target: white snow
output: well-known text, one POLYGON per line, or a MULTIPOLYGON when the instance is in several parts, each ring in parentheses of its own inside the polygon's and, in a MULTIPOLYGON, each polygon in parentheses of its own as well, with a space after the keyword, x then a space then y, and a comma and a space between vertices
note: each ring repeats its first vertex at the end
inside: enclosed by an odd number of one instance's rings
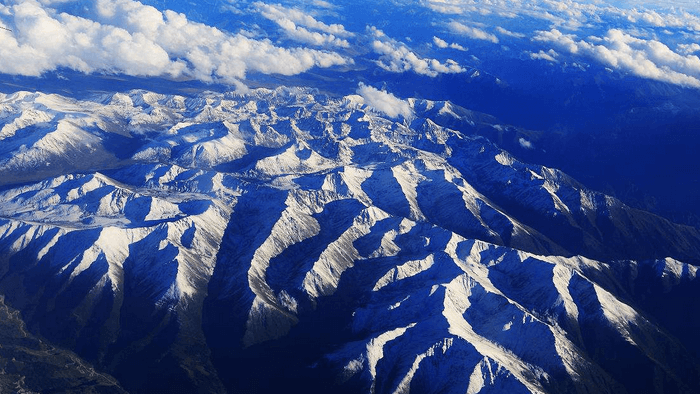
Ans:
POLYGON ((430 255, 423 260, 414 260, 410 261, 391 269, 378 280, 373 289, 373 291, 377 291, 390 284, 416 275, 427 270, 433 266, 434 262, 434 255, 430 255))
POLYGON ((513 157, 509 154, 505 152, 501 152, 495 156, 496 161, 502 165, 505 166, 511 166, 513 165, 515 161, 513 157))
MULTIPOLYGON (((319 99, 307 90, 259 90, 237 96, 209 93, 190 98, 139 91, 120 93, 95 101, 67 99, 57 95, 0 95, 1 138, 8 139, 7 155, 0 156, 0 169, 21 171, 37 177, 22 186, 7 186, 0 195, 0 247, 8 257, 25 250, 40 263, 55 265, 68 279, 63 288, 104 258, 108 265, 90 285, 91 298, 110 282, 117 299, 124 288, 125 271, 160 289, 151 301, 157 307, 176 309, 182 326, 201 337, 201 310, 227 228, 261 228, 260 223, 270 223, 271 230, 248 244, 232 245, 253 257, 240 263, 241 278, 230 277, 220 298, 252 291, 250 299, 234 301, 249 306, 243 343, 245 347, 282 337, 322 299, 334 295, 349 272, 369 275, 348 291, 364 301, 352 312, 353 352, 336 353, 346 371, 375 384, 386 370, 395 372, 392 390, 407 391, 423 366, 464 369, 462 375, 436 378, 436 391, 456 379, 471 393, 483 392, 497 384, 521 385, 532 392, 543 392, 551 364, 584 382, 595 368, 577 342, 581 307, 570 288, 574 280, 592 283, 591 301, 600 303, 600 313, 617 334, 655 361, 663 334, 607 283, 597 283, 582 273, 598 271, 603 278, 617 278, 610 265, 579 257, 542 256, 497 245, 504 242, 497 231, 512 224, 511 246, 541 251, 557 245, 537 231, 537 224, 517 222, 491 200, 467 169, 480 169, 507 193, 515 184, 524 186, 516 194, 522 204, 566 215, 574 229, 579 227, 577 204, 593 224, 600 195, 584 189, 558 171, 524 164, 485 141, 425 122, 435 130, 422 135, 411 128, 363 108, 366 98, 355 96, 319 99), (541 288, 552 293, 547 305, 531 306, 520 290, 499 280, 500 268, 511 263, 542 281, 541 288), (304 241, 313 241, 316 259, 289 269, 289 283, 272 283, 268 277, 271 260, 304 241), (490 235, 492 243, 453 233, 431 209, 455 218, 475 216, 474 233, 490 235), (317 218, 330 203, 361 203, 341 229, 339 221, 317 218), (134 156, 121 160, 113 156, 104 143, 106 133, 116 133, 134 145, 134 156), (59 255, 62 237, 87 230, 98 239, 59 255), (543 333, 541 346, 523 354, 521 345, 507 341, 527 331, 543 333), (248 223, 228 223, 242 200, 255 204, 258 216, 248 223), (255 194, 267 188, 287 198, 281 208, 255 194), (98 158, 109 178, 93 168, 78 170, 85 160, 98 158), (464 205, 442 206, 439 196, 461 196, 464 205), (25 145, 12 146, 13 136, 33 130, 25 145), (471 352, 472 363, 465 368, 459 352, 471 352), (164 274, 164 264, 176 264, 176 274, 164 274), (315 240, 325 230, 333 230, 334 238, 315 240), (169 261, 146 259, 162 251, 169 261), (124 267, 132 252, 142 257, 124 267), (476 324, 483 311, 497 311, 476 324), (28 171, 55 167, 55 172, 28 171), (432 151, 418 149, 416 140, 432 151), (435 195, 435 206, 426 206, 435 195)), ((660 283, 667 289, 697 277, 697 268, 669 258, 653 262, 660 283)), ((446 102, 439 110, 440 115, 457 116, 457 108, 446 102)), ((622 206, 618 200, 605 196, 605 204, 622 206)))

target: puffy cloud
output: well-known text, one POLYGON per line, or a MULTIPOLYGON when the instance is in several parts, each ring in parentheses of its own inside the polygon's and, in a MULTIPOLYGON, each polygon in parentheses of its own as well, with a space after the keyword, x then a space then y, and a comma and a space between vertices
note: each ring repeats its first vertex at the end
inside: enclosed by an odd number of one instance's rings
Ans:
POLYGON ((513 32, 499 26, 496 26, 496 31, 503 35, 516 38, 523 38, 527 36, 525 34, 513 32))
POLYGON ((459 44, 455 43, 448 43, 438 37, 434 36, 433 39, 434 44, 438 47, 444 49, 449 48, 458 50, 463 51, 467 51, 467 48, 466 48, 459 44))
POLYGON ((405 118, 410 118, 414 115, 411 107, 407 101, 398 98, 392 94, 383 90, 379 90, 371 86, 360 83, 356 93, 363 98, 365 104, 383 113, 392 118, 398 118, 400 114, 405 118))
POLYGON ((617 29, 610 29, 606 36, 601 38, 590 37, 588 41, 581 40, 576 41, 575 36, 563 34, 555 29, 549 31, 541 31, 533 38, 537 41, 548 42, 562 49, 574 54, 590 57, 609 67, 631 73, 640 77, 666 82, 688 87, 700 88, 700 58, 694 55, 682 55, 673 51, 667 46, 659 41, 636 38, 617 29))
POLYGON ((558 54, 556 51, 550 49, 549 51, 545 52, 541 50, 537 53, 530 53, 530 58, 534 60, 536 59, 543 60, 556 63, 558 62, 557 58, 558 54))
POLYGON ((456 21, 451 21, 453 22, 448 23, 448 28, 453 32, 457 34, 464 35, 468 37, 473 39, 489 41, 493 43, 497 43, 499 42, 498 38, 494 35, 486 32, 482 30, 475 27, 470 27, 456 21))
POLYGON ((347 31, 342 25, 338 24, 327 25, 306 14, 301 11, 280 6, 281 5, 270 5, 259 2, 255 2, 255 6, 262 16, 277 23, 285 34, 291 39, 304 43, 319 46, 323 46, 328 45, 346 48, 350 46, 348 41, 338 37, 349 37, 353 34, 347 31))
POLYGON ((576 41, 576 36, 574 35, 561 33, 558 29, 553 29, 549 31, 537 31, 532 40, 539 41, 555 43, 559 47, 571 53, 577 53, 579 50, 579 45, 576 41))
POLYGON ((518 139, 518 141, 521 147, 525 148, 526 149, 533 149, 534 147, 534 146, 531 141, 529 141, 526 139, 522 137, 518 139))
POLYGON ((449 44, 445 41, 435 36, 434 35, 433 40, 434 44, 440 48, 448 48, 449 46, 449 44))
POLYGON ((271 5, 259 2, 253 4, 263 16, 274 21, 281 19, 287 19, 300 26, 303 26, 311 29, 341 37, 352 37, 354 34, 345 30, 344 26, 340 24, 333 24, 329 25, 317 20, 311 16, 297 9, 288 8, 280 5, 271 5))
POLYGON ((0 71, 12 74, 37 76, 46 71, 61 67, 66 67, 85 72, 100 70, 111 71, 128 70, 129 74, 142 76, 165 75, 178 76, 182 69, 182 64, 171 60, 166 52, 159 46, 142 34, 132 34, 125 30, 112 26, 104 26, 92 21, 66 14, 54 15, 35 1, 25 1, 10 7, 10 15, 13 19, 14 25, 11 33, 4 30, 0 50, 0 71))
POLYGON ((679 44, 678 47, 678 52, 681 53, 688 55, 700 51, 700 45, 696 43, 692 43, 690 44, 679 44))
POLYGON ((304 27, 298 26, 292 21, 288 19, 282 19, 274 21, 279 25, 289 38, 304 43, 319 46, 323 46, 328 45, 346 48, 350 46, 347 40, 341 39, 334 36, 334 35, 310 31, 304 27))
POLYGON ((280 48, 265 40, 253 40, 240 34, 232 35, 206 25, 190 21, 184 15, 171 11, 161 11, 133 0, 97 0, 92 10, 95 20, 59 12, 34 0, 16 1, 16 4, 4 8, 12 23, 12 32, 0 29, 0 72, 14 74, 38 76, 45 72, 64 67, 88 73, 95 72, 121 73, 139 76, 162 76, 196 78, 205 81, 218 80, 238 85, 248 72, 273 73, 287 75, 297 74, 315 67, 351 64, 352 60, 333 52, 302 48, 280 48))
POLYGON ((679 28, 700 31, 700 18, 685 11, 667 12, 662 12, 654 10, 643 9, 639 10, 635 8, 630 10, 621 10, 615 9, 621 16, 625 17, 630 22, 636 24, 645 24, 653 27, 670 28, 679 28))
POLYGON ((422 58, 413 52, 405 45, 390 39, 383 32, 371 27, 370 32, 376 39, 370 44, 374 52, 381 55, 378 61, 378 65, 387 71, 399 73, 401 72, 412 71, 418 74, 434 77, 440 74, 447 73, 459 73, 467 71, 453 60, 449 59, 443 63, 435 59, 430 59, 422 58))

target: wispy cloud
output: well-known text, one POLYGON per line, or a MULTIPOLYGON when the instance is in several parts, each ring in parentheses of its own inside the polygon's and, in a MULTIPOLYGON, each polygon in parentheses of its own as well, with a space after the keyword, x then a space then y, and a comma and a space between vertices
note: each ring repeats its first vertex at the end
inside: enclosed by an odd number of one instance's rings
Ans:
POLYGON ((260 2, 257 2, 253 5, 267 18, 274 20, 285 18, 293 21, 295 24, 319 31, 334 35, 340 37, 352 37, 354 34, 346 30, 342 24, 327 24, 317 20, 310 15, 298 9, 284 7, 280 5, 271 5, 260 2))
POLYGON ((413 114, 411 107, 407 101, 398 98, 392 94, 384 90, 379 90, 371 86, 360 83, 356 93, 363 98, 365 104, 393 118, 398 118, 399 115, 409 119, 413 114))
POLYGON ((682 28, 696 31, 700 31, 700 18, 685 11, 676 11, 675 13, 667 12, 661 12, 654 10, 643 9, 639 10, 635 8, 629 10, 617 10, 619 14, 627 18, 628 22, 656 27, 670 28, 671 27, 682 28))
POLYGON ((496 30, 497 32, 503 35, 516 38, 523 38, 527 36, 525 34, 513 32, 502 27, 498 26, 497 25, 496 30))
POLYGON ((549 51, 545 52, 541 50, 537 53, 530 53, 530 58, 533 59, 545 60, 551 62, 556 63, 558 62, 557 57, 560 55, 555 51, 551 49, 549 51))
POLYGON ((548 22, 551 26, 576 30, 594 25, 603 26, 612 23, 620 24, 626 21, 631 24, 657 27, 676 28, 700 32, 700 18, 696 15, 687 11, 690 7, 696 14, 700 9, 698 5, 691 1, 680 4, 672 3, 675 7, 662 6, 662 2, 652 0, 620 1, 555 0, 422 0, 420 4, 436 12, 452 15, 494 15, 506 19, 516 19, 524 17, 533 18, 548 22))
POLYGON ((322 8, 328 9, 332 9, 336 7, 336 6, 331 3, 328 2, 323 0, 312 0, 312 4, 315 6, 322 8))
POLYGON ((253 4, 263 17, 264 17, 277 23, 286 35, 292 39, 304 43, 319 46, 329 45, 333 46, 346 48, 350 46, 349 42, 341 37, 350 37, 354 35, 349 32, 341 24, 334 24, 328 25, 297 9, 287 8, 280 5, 271 5, 259 2, 253 4))
POLYGON ((454 33, 466 36, 473 39, 479 40, 483 40, 488 41, 494 43, 498 43, 499 39, 494 35, 478 28, 465 25, 456 21, 452 21, 447 25, 450 30, 454 33))

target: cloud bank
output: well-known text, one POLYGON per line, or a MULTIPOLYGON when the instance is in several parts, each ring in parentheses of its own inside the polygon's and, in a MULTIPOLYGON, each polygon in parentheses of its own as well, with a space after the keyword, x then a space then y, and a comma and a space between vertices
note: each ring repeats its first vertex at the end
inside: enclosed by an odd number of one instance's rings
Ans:
POLYGON ((575 36, 570 34, 564 34, 555 28, 549 31, 539 31, 533 39, 537 41, 551 43, 559 49, 577 55, 589 57, 611 68, 631 73, 640 77, 661 81, 688 87, 700 88, 700 57, 691 54, 685 55, 674 52, 666 45, 656 40, 646 40, 632 36, 618 29, 610 29, 604 37, 588 37, 589 41, 577 40, 575 36))
POLYGON ((371 47, 375 53, 381 55, 377 63, 384 70, 397 73, 412 71, 418 74, 434 77, 440 74, 459 73, 467 71, 453 60, 449 59, 443 63, 435 59, 428 59, 420 57, 412 51, 405 45, 389 38, 382 32, 374 27, 369 30, 374 38, 371 44, 371 47))
MULTIPOLYGON (((252 33, 233 34, 192 20, 177 12, 157 9, 135 0, 6 0, 0 4, 0 26, 11 30, 0 29, 0 73, 35 76, 63 67, 86 73, 107 73, 224 82, 238 85, 251 73, 294 75, 319 67, 349 66, 355 62, 350 56, 368 59, 385 71, 397 73, 410 72, 431 77, 467 71, 456 60, 427 58, 404 43, 391 38, 372 26, 363 32, 352 33, 341 24, 326 23, 295 5, 268 4, 260 1, 235 3, 238 11, 258 20, 269 20, 290 48, 286 48, 268 39, 256 39, 252 33), (82 9, 78 16, 57 11, 64 9, 82 9)), ((414 3, 446 14, 433 22, 442 32, 491 43, 529 37, 536 43, 518 52, 533 59, 564 63, 568 54, 594 60, 610 68, 642 77, 690 87, 700 87, 699 51, 700 19, 679 7, 665 10, 637 8, 623 2, 593 2, 585 0, 421 0, 414 3), (477 15, 492 25, 488 29, 473 22, 477 15), (532 23, 531 18, 538 18, 542 23, 532 23), (544 24, 548 30, 536 30, 544 24)), ((432 35, 431 47, 467 51, 462 45, 432 35)), ((323 0, 306 2, 320 8, 339 12, 344 8, 323 0)), ((465 64, 458 54, 450 53, 454 58, 465 64)), ((425 36, 415 42, 424 42, 425 36)))
MULTIPOLYGON (((439 13, 451 15, 493 15, 508 19, 516 19, 524 17, 533 18, 548 22, 555 27, 563 28, 576 29, 597 24, 603 24, 607 21, 627 21, 634 24, 667 28, 680 28, 700 32, 700 18, 686 11, 693 2, 687 2, 676 7, 663 6, 663 2, 638 0, 620 1, 554 0, 422 0, 419 4, 439 13)), ((695 4, 695 11, 700 10, 700 6, 695 4)))
POLYGON ((299 10, 287 8, 280 5, 270 5, 257 1, 254 5, 259 13, 264 17, 278 24, 284 33, 291 39, 307 44, 319 46, 325 46, 327 45, 346 48, 350 46, 349 42, 339 37, 351 37, 353 34, 345 30, 344 26, 337 24, 328 25, 299 10))
MULTIPOLYGON (((172 11, 161 11, 133 0, 96 0, 91 10, 93 18, 80 17, 59 12, 35 0, 15 0, 12 5, 0 6, 11 31, 0 29, 0 73, 35 76, 63 67, 87 73, 101 72, 126 74, 136 76, 165 76, 173 78, 194 78, 205 81, 220 81, 237 84, 250 72, 270 74, 294 75, 316 67, 328 67, 352 63, 351 59, 331 51, 303 48, 279 48, 268 40, 254 40, 239 34, 229 34, 215 28, 188 20, 186 16, 172 11)), ((322 28, 332 30, 338 27, 320 24, 322 28)))

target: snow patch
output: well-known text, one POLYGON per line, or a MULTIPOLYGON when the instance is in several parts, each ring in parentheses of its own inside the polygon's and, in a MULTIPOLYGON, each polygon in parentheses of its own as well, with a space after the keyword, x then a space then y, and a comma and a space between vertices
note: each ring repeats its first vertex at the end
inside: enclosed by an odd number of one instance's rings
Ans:
POLYGON ((496 161, 500 164, 504 166, 511 166, 515 163, 515 159, 509 154, 505 152, 501 152, 495 156, 496 161))

